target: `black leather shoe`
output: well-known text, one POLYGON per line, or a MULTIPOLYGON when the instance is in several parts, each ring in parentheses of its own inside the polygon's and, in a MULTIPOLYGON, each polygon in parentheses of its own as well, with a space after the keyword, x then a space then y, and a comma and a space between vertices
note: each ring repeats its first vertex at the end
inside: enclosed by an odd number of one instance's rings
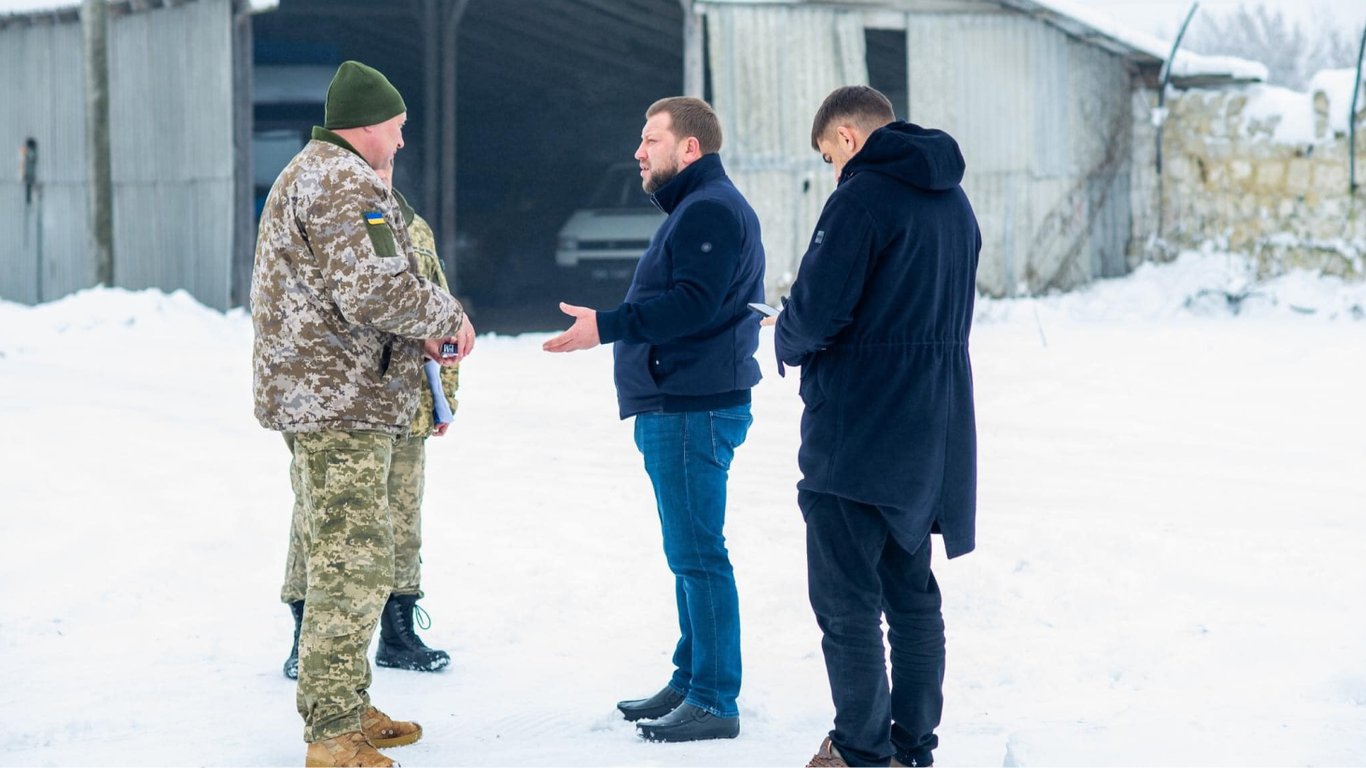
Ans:
POLYGON ((724 718, 713 715, 700 708, 690 704, 684 703, 668 714, 657 719, 645 720, 637 724, 638 734, 647 741, 664 742, 678 742, 725 738, 735 738, 739 733, 739 717, 724 718))
POLYGON ((638 720, 659 718, 668 714, 683 703, 685 697, 667 685, 653 696, 643 699, 619 701, 617 707, 627 721, 633 722, 638 720))

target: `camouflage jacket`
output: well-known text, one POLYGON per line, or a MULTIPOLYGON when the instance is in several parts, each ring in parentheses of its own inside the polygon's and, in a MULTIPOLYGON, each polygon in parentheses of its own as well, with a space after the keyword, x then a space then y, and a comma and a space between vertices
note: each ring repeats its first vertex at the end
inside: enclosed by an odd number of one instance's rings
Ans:
POLYGON ((312 139, 280 173, 267 199, 260 223, 251 292, 254 331, 253 370, 256 417, 264 427, 291 432, 334 430, 374 430, 401 435, 408 431, 425 381, 421 369, 421 339, 454 335, 463 321, 463 308, 449 293, 418 275, 415 255, 396 200, 363 158, 338 135, 315 127, 312 139))
MULTIPOLYGON (((449 292, 449 287, 437 253, 434 234, 429 224, 413 210, 401 193, 395 188, 394 194, 399 204, 416 257, 419 275, 437 284, 449 292)), ((423 386, 419 394, 419 404, 411 426, 410 436, 417 438, 429 437, 434 429, 434 399, 430 386, 423 386)), ((441 379, 445 397, 453 414, 458 409, 458 403, 455 394, 459 386, 459 364, 441 367, 441 379)))

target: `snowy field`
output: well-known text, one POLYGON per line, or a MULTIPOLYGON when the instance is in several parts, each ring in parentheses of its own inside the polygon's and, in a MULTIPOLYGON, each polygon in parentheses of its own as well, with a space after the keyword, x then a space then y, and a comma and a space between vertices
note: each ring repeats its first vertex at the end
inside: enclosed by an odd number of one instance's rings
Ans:
MULTIPOLYGON (((1070 296, 981 303, 972 338, 981 448, 978 552, 950 563, 935 555, 950 637, 946 704, 939 765, 1366 765, 1366 287, 1298 275, 1256 285, 1236 257, 1194 254, 1070 296)), ((252 419, 249 317, 207 310, 182 294, 94 290, 34 308, 0 302, 0 585, 0 765, 298 765, 304 751, 292 684, 279 673, 291 639, 289 611, 278 602, 291 503, 284 442, 252 419)), ((742 602, 745 673, 738 741, 686 745, 645 744, 613 712, 616 699, 650 694, 667 680, 676 617, 651 494, 629 427, 616 419, 608 349, 555 357, 539 351, 546 334, 482 338, 462 373, 462 406, 450 436, 429 441, 424 587, 434 624, 423 636, 454 658, 441 675, 376 669, 373 699, 391 714, 423 722, 424 741, 389 753, 409 765, 802 765, 818 747, 832 715, 815 624, 805 598, 803 525, 795 504, 798 382, 774 375, 768 330, 759 353, 767 378, 755 391, 755 426, 733 465, 728 535, 742 602)))

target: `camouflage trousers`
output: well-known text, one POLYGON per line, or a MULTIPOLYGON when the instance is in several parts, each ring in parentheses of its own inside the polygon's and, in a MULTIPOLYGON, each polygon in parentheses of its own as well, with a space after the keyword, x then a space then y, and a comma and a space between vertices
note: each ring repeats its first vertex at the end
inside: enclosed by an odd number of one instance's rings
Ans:
MULTIPOLYGON (((400 437, 395 439, 388 479, 388 499, 394 534, 394 557, 393 594, 421 596, 421 510, 425 479, 425 438, 400 437)), ((295 499, 284 581, 281 592, 281 602, 289 603, 304 600, 307 587, 305 519, 302 510, 299 479, 292 466, 291 481, 295 499)), ((292 446, 293 435, 286 433, 286 442, 292 446)))
POLYGON ((395 438, 382 433, 363 431, 294 434, 291 472, 302 517, 307 586, 300 638, 296 705, 305 722, 305 742, 316 742, 361 729, 361 716, 370 703, 368 689, 372 681, 367 651, 391 589, 394 569, 394 537, 388 500, 388 482, 395 438))

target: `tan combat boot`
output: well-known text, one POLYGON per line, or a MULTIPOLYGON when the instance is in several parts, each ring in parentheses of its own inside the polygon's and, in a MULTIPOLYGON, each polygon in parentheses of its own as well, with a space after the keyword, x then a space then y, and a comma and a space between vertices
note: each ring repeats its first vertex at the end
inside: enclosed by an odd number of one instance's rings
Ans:
POLYGON ((397 747, 417 742, 422 737, 422 728, 419 723, 404 721, 396 721, 373 706, 368 708, 361 718, 362 732, 372 745, 377 748, 397 747))
POLYGON ((361 732, 351 731, 336 737, 308 744, 305 764, 307 768, 316 768, 348 766, 388 768, 398 764, 376 750, 361 732))

